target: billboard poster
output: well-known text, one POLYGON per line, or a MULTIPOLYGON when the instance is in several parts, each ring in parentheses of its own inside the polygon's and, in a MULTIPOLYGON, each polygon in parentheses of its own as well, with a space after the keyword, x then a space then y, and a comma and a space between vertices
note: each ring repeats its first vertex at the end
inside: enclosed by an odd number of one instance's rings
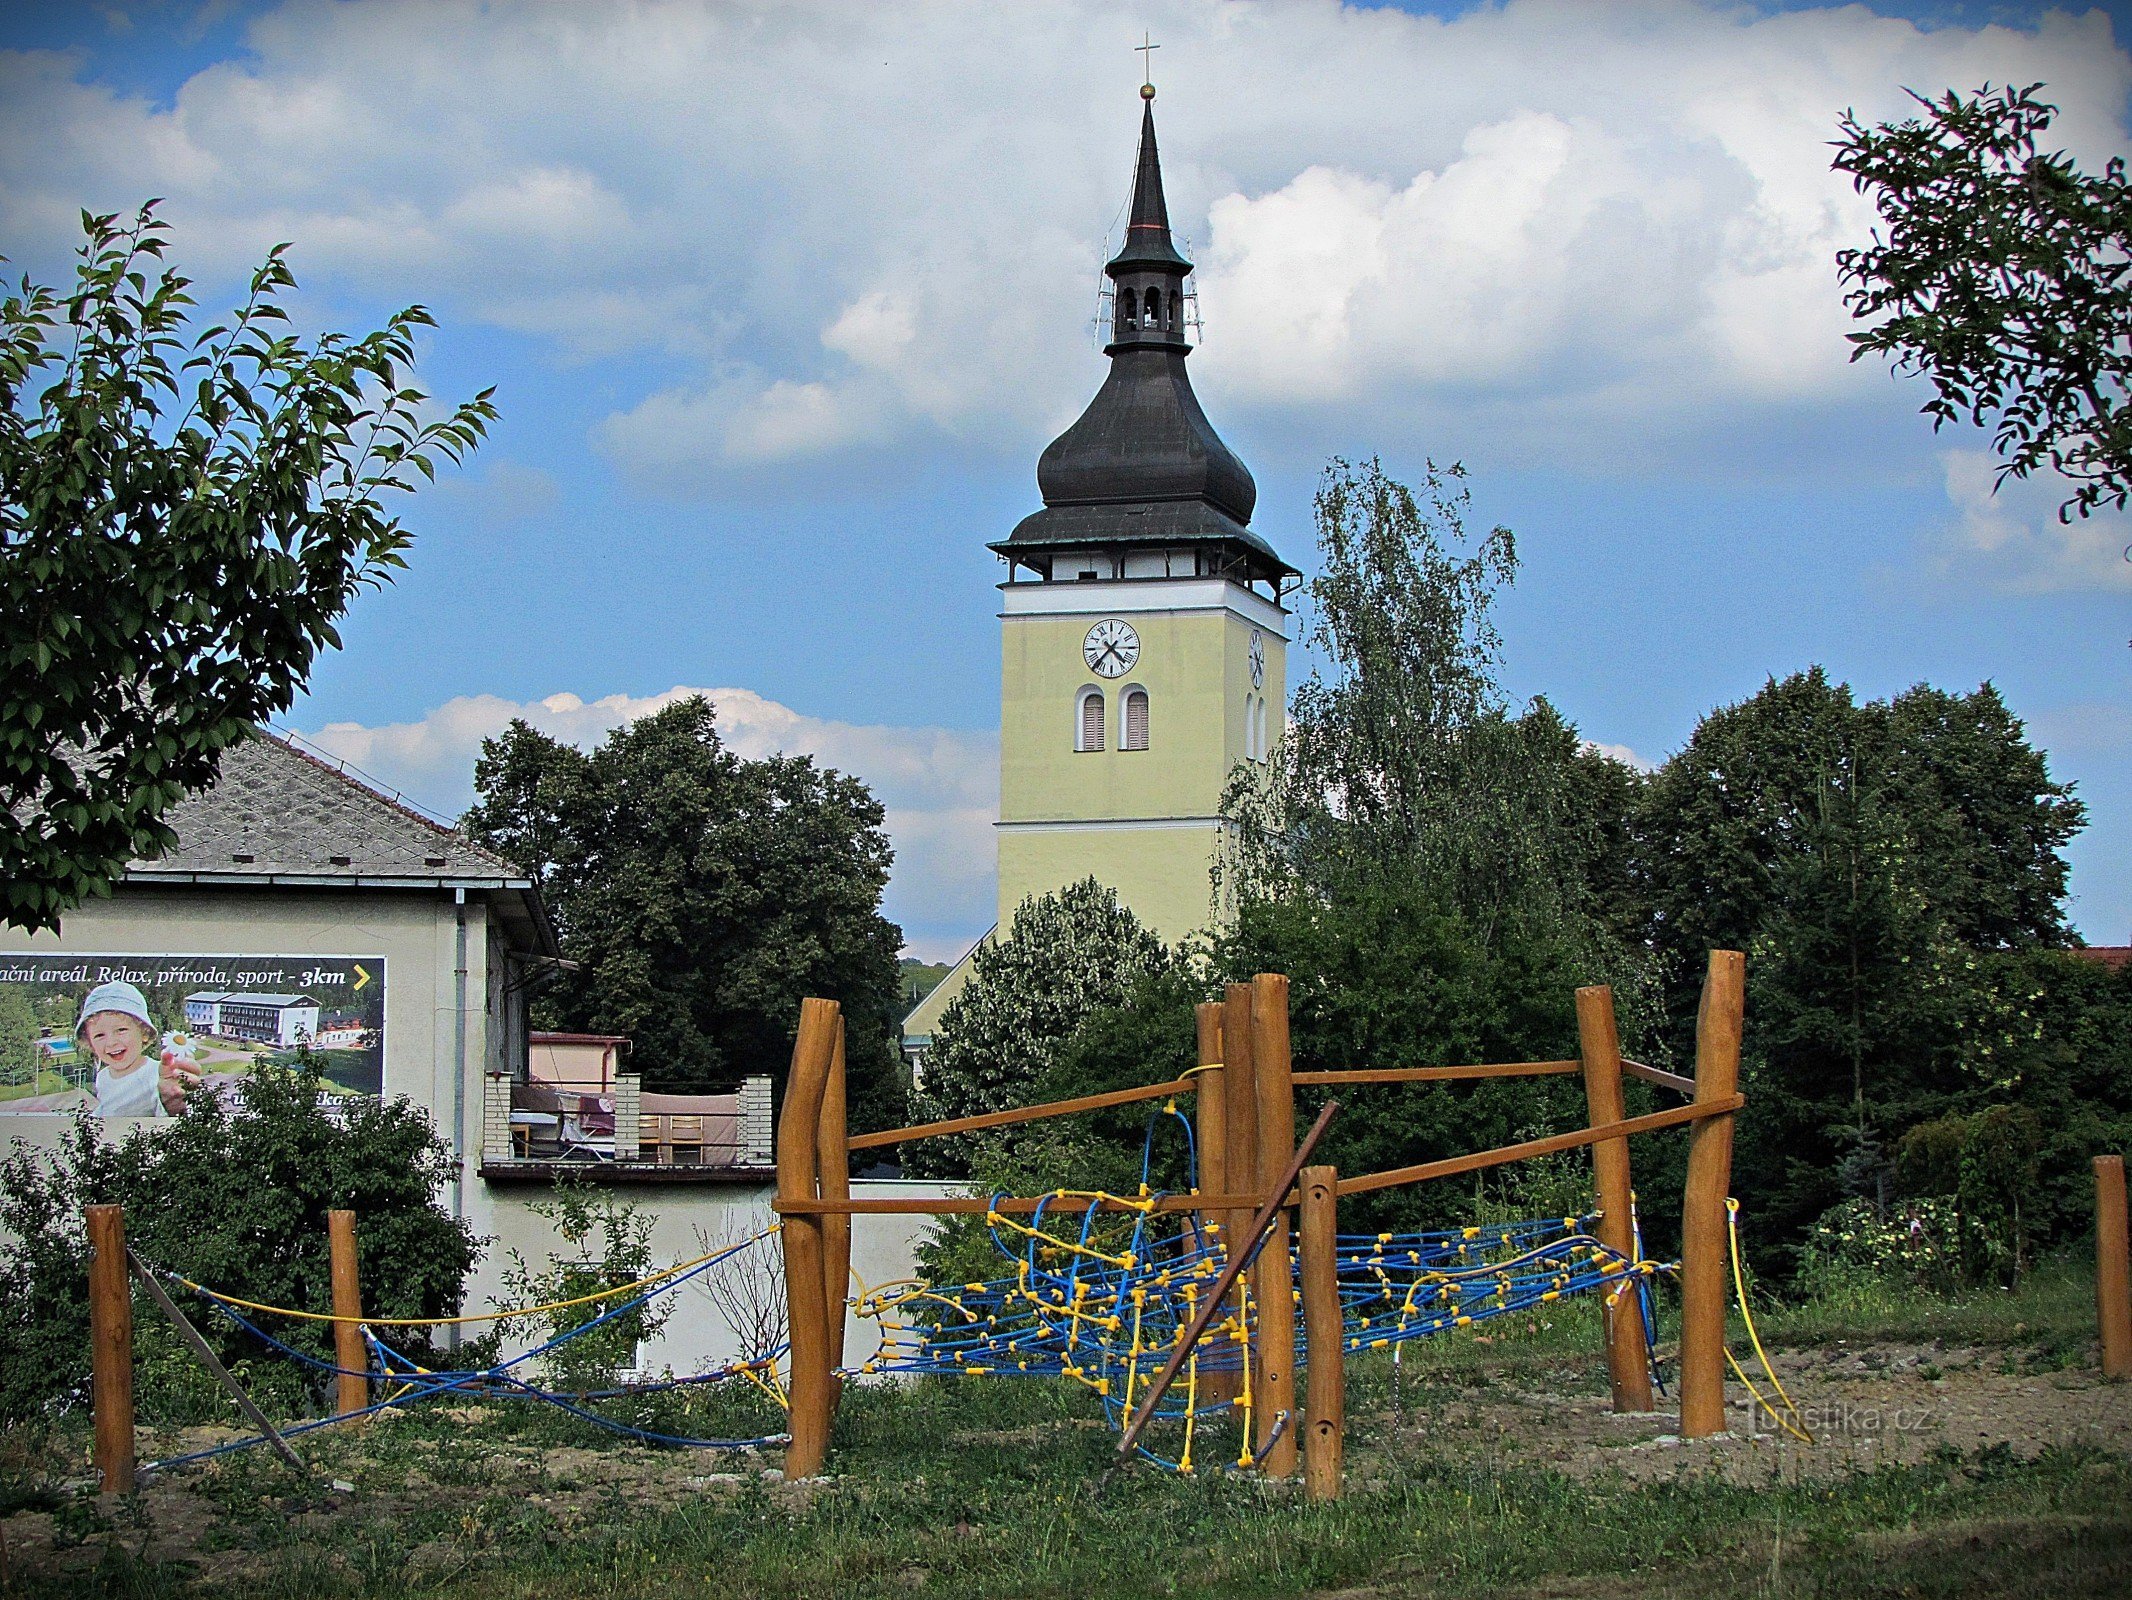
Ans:
POLYGON ((294 1063, 307 1050, 331 1093, 377 1097, 382 1089, 386 964, 383 956, 185 955, 0 952, 0 1114, 70 1114, 84 1105, 105 1118, 134 1119, 180 1116, 202 1096, 221 1092, 262 1063, 294 1063))

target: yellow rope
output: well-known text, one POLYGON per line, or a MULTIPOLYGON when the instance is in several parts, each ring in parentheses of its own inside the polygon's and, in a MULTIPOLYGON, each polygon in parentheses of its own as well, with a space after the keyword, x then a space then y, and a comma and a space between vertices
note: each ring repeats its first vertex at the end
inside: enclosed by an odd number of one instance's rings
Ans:
POLYGON ((660 1284, 726 1254, 734 1253, 775 1233, 779 1226, 775 1224, 746 1239, 627 1283, 572 1298, 539 1305, 451 1317, 385 1317, 316 1312, 262 1303, 220 1293, 182 1275, 176 1278, 185 1287, 206 1294, 219 1302, 246 1310, 321 1323, 351 1322, 371 1326, 454 1326, 527 1317, 609 1300, 660 1284))
POLYGON ((1726 1355, 1732 1369, 1757 1403, 1788 1432, 1806 1444, 1815 1443, 1795 1405, 1783 1387, 1759 1338, 1747 1300, 1738 1237, 1738 1200, 1729 1196, 1726 1201, 1732 1274, 1743 1322, 1756 1355, 1774 1390, 1790 1414, 1789 1418, 1782 1415, 1756 1390, 1727 1348, 1726 1355))

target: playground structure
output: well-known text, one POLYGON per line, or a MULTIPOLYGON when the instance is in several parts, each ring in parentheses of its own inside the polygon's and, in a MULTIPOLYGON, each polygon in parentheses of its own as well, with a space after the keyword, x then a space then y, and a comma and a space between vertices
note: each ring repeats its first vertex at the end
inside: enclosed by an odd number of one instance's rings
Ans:
POLYGON ((931 1325, 923 1335, 893 1324, 870 1370, 1063 1375, 1095 1387, 1122 1425, 1121 1454, 1134 1448, 1158 1413, 1184 1422, 1185 1451, 1173 1464, 1190 1470, 1193 1426, 1224 1408, 1242 1413, 1248 1433, 1239 1463, 1284 1478, 1301 1468, 1313 1498, 1340 1493, 1345 1354, 1585 1292, 1601 1292, 1612 1400, 1617 1411, 1652 1410, 1649 1329, 1641 1286, 1661 1266, 1642 1258, 1633 1217, 1629 1140, 1670 1127, 1690 1127, 1681 1259, 1680 1432, 1691 1439, 1723 1431, 1731 1222, 1727 1201, 1744 1001, 1744 957, 1712 951, 1699 1012, 1693 1079, 1622 1058, 1609 989, 1578 990, 1579 1057, 1569 1060, 1297 1073, 1291 1068, 1287 978, 1265 973, 1197 1009, 1200 1065, 1185 1077, 1149 1086, 854 1136, 845 1127, 841 1026, 832 1001, 805 1001, 776 1144, 789 1329, 787 1477, 821 1471, 840 1393, 850 1217, 861 1214, 976 1214, 1023 1242, 1015 1278, 946 1293, 928 1285, 860 1301, 872 1315, 930 1299, 931 1325), (1190 1095, 1197 1182, 1189 1192, 853 1200, 846 1181, 850 1152, 1190 1095), (1297 1147, 1295 1100, 1298 1089, 1573 1074, 1584 1078, 1589 1124, 1580 1130, 1378 1173, 1345 1176, 1307 1160, 1332 1108, 1297 1147), (1452 1177, 1580 1148, 1592 1149, 1598 1207, 1590 1216, 1435 1234, 1340 1238, 1339 1198, 1452 1177), (1629 1118, 1623 1093, 1629 1075, 1688 1097, 1680 1107, 1629 1118), (1130 1216, 1123 1243, 1096 1242, 1097 1215, 1130 1216), (1299 1406, 1296 1367, 1299 1304, 1308 1381, 1299 1406), (1188 1384, 1184 1403, 1159 1410, 1181 1373, 1188 1384), (1081 1219, 1075 1236, 1045 1230, 1067 1216, 1081 1219))
MULTIPOLYGON (((256 1305, 149 1266, 126 1248, 118 1207, 89 1208, 95 1456, 106 1489, 130 1491, 134 1477, 130 1274, 251 1421, 258 1435, 142 1468, 164 1468, 266 1442, 299 1468, 290 1436, 438 1397, 540 1401, 646 1443, 731 1448, 784 1444, 788 1479, 819 1474, 845 1379, 877 1373, 1036 1376, 1079 1382, 1097 1393, 1120 1433, 1118 1451, 1190 1473, 1197 1436, 1233 1416, 1242 1435, 1235 1467, 1283 1479, 1300 1471, 1312 1499, 1335 1499, 1341 1490, 1346 1356, 1583 1295, 1598 1296, 1614 1410, 1654 1410, 1649 1279, 1673 1271, 1680 1276, 1679 1433, 1691 1439, 1724 1432, 1727 1286, 1747 1310, 1729 1182, 1743 1011, 1743 957, 1712 951, 1700 1007, 1693 1079, 1622 1058, 1608 989, 1577 991, 1578 1057, 1572 1060, 1295 1073, 1290 1066, 1287 979, 1266 973, 1197 1008, 1199 1066, 1177 1080, 1043 1105, 853 1136, 845 1126, 843 1028, 834 1002, 804 1001, 777 1143, 777 1226, 703 1256, 571 1301, 442 1319, 366 1318, 359 1303, 354 1214, 330 1213, 331 1312, 256 1305), (1193 1152, 1190 1190, 854 1200, 848 1182, 850 1152, 1159 1100, 1150 1128, 1174 1124, 1193 1152), (1328 1101, 1298 1145, 1294 1138, 1298 1089, 1581 1074, 1588 1125, 1574 1131, 1384 1172, 1346 1177, 1309 1159, 1338 1105, 1328 1101), (782 1250, 789 1331, 786 1349, 704 1373, 588 1393, 553 1393, 531 1377, 543 1355, 748 1249, 782 1250), (1340 1235, 1339 1198, 1477 1172, 1574 1149, 1591 1149, 1597 1206, 1590 1214, 1408 1234, 1340 1235), (851 1218, 857 1214, 982 1215, 1013 1274, 979 1284, 885 1284, 850 1297, 851 1218), (336 1413, 277 1431, 244 1394, 165 1290, 169 1282, 277 1352, 336 1379, 336 1413), (788 1432, 745 1440, 677 1437, 622 1425, 590 1408, 600 1398, 727 1381, 751 1382, 787 1406, 788 1432), (590 1321, 482 1370, 429 1372, 392 1348, 392 1328, 538 1317, 589 1304, 590 1321), (1633 1136, 1679 1126, 1690 1128, 1679 1263, 1645 1259, 1635 1224, 1628 1152, 1633 1136), (333 1325, 335 1357, 309 1356, 257 1325, 268 1314, 333 1325), (880 1352, 848 1368, 842 1350, 846 1305, 883 1324, 880 1352), (1623 1082, 1631 1076, 1684 1096, 1684 1105, 1628 1117, 1623 1082), (1174 1459, 1143 1442, 1157 1421, 1182 1431, 1174 1459), (1306 1382, 1297 1402, 1297 1310, 1306 1382)), ((2096 1157, 2099 1320, 2105 1377, 2132 1377, 2123 1161, 2096 1157)), ((1753 1401, 1786 1420, 1733 1363, 1753 1401)))

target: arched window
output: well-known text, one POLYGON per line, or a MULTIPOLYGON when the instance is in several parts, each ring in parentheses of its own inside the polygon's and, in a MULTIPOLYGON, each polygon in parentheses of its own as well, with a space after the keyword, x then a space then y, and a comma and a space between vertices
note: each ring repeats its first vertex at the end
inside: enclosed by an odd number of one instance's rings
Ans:
POLYGON ((1144 312, 1144 325, 1150 329, 1159 329, 1162 323, 1161 294, 1158 289, 1151 287, 1145 291, 1144 312))
POLYGON ((1102 752, 1106 747, 1105 710, 1104 696, 1101 690, 1091 688, 1082 690, 1078 705, 1076 750, 1083 752, 1102 752))
POLYGON ((1127 690, 1123 698, 1124 733, 1120 749, 1128 751, 1143 751, 1149 748, 1149 696, 1144 689, 1134 687, 1127 690))
POLYGON ((1168 319, 1167 326, 1172 331, 1180 331, 1182 326, 1182 297, 1180 292, 1173 290, 1169 296, 1168 319))
POLYGON ((1265 697, 1260 696, 1256 699, 1253 711, 1253 734, 1254 756, 1263 760, 1269 753, 1267 703, 1265 697))

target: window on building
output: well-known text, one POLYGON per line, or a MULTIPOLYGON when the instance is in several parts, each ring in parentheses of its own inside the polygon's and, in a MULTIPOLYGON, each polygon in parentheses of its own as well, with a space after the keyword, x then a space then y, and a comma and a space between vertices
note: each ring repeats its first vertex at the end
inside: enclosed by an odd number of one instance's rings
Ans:
POLYGON ((1149 697, 1145 689, 1133 688, 1126 692, 1123 702, 1124 734, 1121 749, 1129 751, 1140 751, 1148 749, 1148 727, 1149 697))
POLYGON ((1083 752, 1099 752, 1105 749, 1105 708, 1103 693, 1097 689, 1084 689, 1079 699, 1077 724, 1078 730, 1076 749, 1083 752))

